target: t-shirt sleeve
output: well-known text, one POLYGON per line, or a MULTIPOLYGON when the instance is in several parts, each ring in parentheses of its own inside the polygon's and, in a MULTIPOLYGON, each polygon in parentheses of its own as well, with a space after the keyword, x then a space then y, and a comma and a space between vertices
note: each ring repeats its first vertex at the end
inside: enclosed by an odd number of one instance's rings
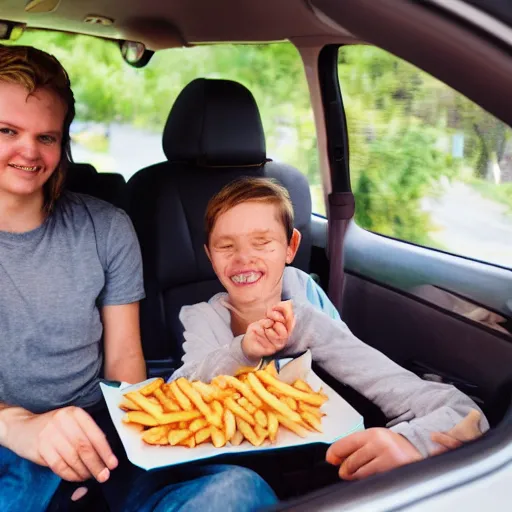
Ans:
POLYGON ((99 306, 128 304, 142 300, 145 296, 143 281, 142 258, 139 243, 132 223, 127 214, 121 210, 116 210, 111 222, 106 242, 106 257, 105 284, 99 298, 99 306))

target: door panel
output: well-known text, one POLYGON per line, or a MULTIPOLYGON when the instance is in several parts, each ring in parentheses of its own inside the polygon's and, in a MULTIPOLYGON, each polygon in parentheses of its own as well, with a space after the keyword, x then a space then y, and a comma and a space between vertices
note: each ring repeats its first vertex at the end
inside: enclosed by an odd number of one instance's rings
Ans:
MULTIPOLYGON (((512 272, 504 269, 400 242, 365 231, 353 223, 347 235, 345 249, 346 277, 342 317, 356 336, 387 355, 398 363, 425 378, 453 383, 481 404, 493 425, 500 420, 506 409, 512 372, 512 338, 510 334, 510 300, 512 296, 512 272), (488 325, 467 315, 462 303, 471 312, 483 310, 503 321, 496 325, 488 325), (441 301, 436 294, 429 296, 430 286, 448 300, 441 301)), ((327 220, 316 217, 313 221, 314 244, 318 252, 327 239, 327 220)))
POLYGON ((364 230, 353 223, 346 237, 345 264, 347 269, 405 291, 421 296, 421 288, 427 285, 436 286, 509 317, 512 312, 512 271, 488 264, 390 239, 364 230))

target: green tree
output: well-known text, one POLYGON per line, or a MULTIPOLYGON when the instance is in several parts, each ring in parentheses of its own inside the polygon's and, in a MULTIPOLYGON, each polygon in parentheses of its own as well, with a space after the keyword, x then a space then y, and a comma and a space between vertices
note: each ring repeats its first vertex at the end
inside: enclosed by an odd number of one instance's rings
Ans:
POLYGON ((92 37, 35 31, 26 33, 19 43, 33 45, 55 55, 68 71, 77 102, 77 119, 85 121, 91 120, 104 123, 118 121, 161 133, 171 107, 177 96, 186 84, 198 77, 231 79, 241 82, 253 93, 260 109, 267 139, 267 147, 270 154, 278 153, 282 159, 304 172, 312 184, 319 184, 319 178, 315 131, 307 84, 301 59, 295 47, 288 43, 261 45, 231 45, 227 44, 157 51, 147 67, 140 69, 131 68, 122 59, 117 44, 92 37))

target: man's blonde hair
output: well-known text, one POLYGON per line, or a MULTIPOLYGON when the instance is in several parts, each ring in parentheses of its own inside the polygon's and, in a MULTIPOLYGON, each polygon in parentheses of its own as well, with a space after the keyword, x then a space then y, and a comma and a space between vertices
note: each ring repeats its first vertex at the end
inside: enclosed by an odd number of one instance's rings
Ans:
POLYGON ((50 213, 62 191, 68 165, 71 161, 70 138, 70 127, 75 114, 75 102, 68 75, 58 60, 50 54, 29 46, 9 46, 0 44, 0 81, 23 86, 29 95, 42 88, 52 91, 63 101, 67 108, 63 129, 63 134, 61 146, 61 159, 57 168, 45 184, 44 189, 44 211, 50 213))
POLYGON ((278 210, 279 219, 282 223, 286 233, 288 244, 291 240, 294 228, 294 215, 293 206, 288 191, 276 181, 269 178, 243 177, 232 182, 227 185, 209 201, 205 216, 205 228, 207 244, 219 216, 240 204, 251 201, 257 201, 276 205, 278 210))

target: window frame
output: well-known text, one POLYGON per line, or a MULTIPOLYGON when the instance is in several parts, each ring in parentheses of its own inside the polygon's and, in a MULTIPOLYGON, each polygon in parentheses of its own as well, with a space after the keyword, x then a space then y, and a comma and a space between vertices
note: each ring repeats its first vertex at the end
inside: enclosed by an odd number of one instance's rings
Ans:
MULTIPOLYGON (((338 72, 339 52, 344 48, 364 45, 378 48, 415 67, 420 71, 428 74, 447 87, 452 88, 447 83, 405 59, 375 45, 359 42, 345 44, 325 45, 319 56, 319 74, 327 136, 327 151, 330 165, 332 190, 341 192, 352 191, 352 186, 350 168, 350 136, 348 128, 348 121, 338 72), (339 122, 332 120, 335 115, 339 116, 339 122), (340 161, 339 156, 343 150, 343 161, 340 161), (341 140, 341 143, 336 144, 335 140, 341 140), (348 184, 344 183, 348 176, 348 184), (337 56, 333 61, 334 52, 337 56), (333 84, 333 74, 335 82, 333 84)), ((502 264, 485 260, 465 254, 459 254, 446 249, 424 245, 408 240, 399 238, 366 228, 358 224, 354 217, 351 221, 360 229, 386 239, 442 254, 481 264, 487 265, 508 271, 512 271, 512 266, 508 267, 502 264)), ((503 123, 512 131, 512 127, 476 103, 484 112, 503 123)), ((456 89, 456 93, 466 97, 456 89)))

